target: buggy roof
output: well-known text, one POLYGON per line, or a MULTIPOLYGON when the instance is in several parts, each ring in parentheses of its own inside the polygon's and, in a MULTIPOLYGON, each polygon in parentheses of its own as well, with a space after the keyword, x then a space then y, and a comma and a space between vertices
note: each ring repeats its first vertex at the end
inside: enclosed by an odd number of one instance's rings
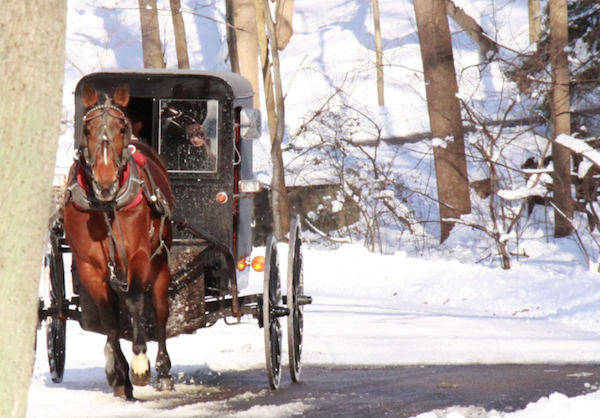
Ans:
POLYGON ((239 74, 230 72, 168 69, 126 69, 124 70, 108 70, 87 75, 80 80, 76 89, 76 99, 81 97, 83 84, 87 81, 91 82, 97 89, 106 93, 111 92, 123 82, 128 82, 133 97, 155 97, 188 99, 229 98, 233 99, 253 97, 254 93, 248 80, 239 74))

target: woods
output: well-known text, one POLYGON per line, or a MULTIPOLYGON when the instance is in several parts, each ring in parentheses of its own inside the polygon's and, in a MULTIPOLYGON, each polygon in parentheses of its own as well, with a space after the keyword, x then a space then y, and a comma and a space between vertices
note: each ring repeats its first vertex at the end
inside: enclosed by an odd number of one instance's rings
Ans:
MULTIPOLYGON (((156 68, 238 72, 252 84, 254 108, 263 111, 263 136, 253 142, 256 166, 248 168, 266 187, 262 206, 255 206, 255 229, 263 228, 285 243, 292 219, 299 215, 309 243, 329 250, 356 243, 373 252, 424 257, 437 250, 446 259, 470 250, 469 262, 508 270, 535 258, 547 247, 575 245, 580 253, 564 255, 568 262, 584 264, 592 272, 600 271, 599 145, 600 15, 596 1, 520 0, 509 7, 496 3, 479 4, 446 0, 416 0, 399 13, 399 5, 379 0, 364 2, 333 2, 323 9, 289 0, 229 0, 217 3, 180 0, 133 0, 111 3, 100 0, 93 5, 76 2, 72 12, 66 70, 63 57, 66 7, 61 1, 42 6, 9 4, 11 19, 0 20, 3 33, 11 34, 1 40, 2 74, 16 74, 6 79, 0 113, 3 125, 1 155, 6 162, 0 178, 6 197, 0 201, 5 226, 0 262, 2 306, 11 306, 11 298, 23 294, 25 316, 16 319, 3 307, 1 318, 23 338, 4 337, 2 348, 20 358, 4 360, 3 367, 19 368, 13 389, 20 395, 0 404, 17 406, 1 413, 23 415, 23 389, 27 379, 35 319, 35 293, 47 220, 50 180, 53 170, 61 99, 73 119, 71 104, 75 81, 83 75, 111 68, 156 68), (68 77, 64 96, 61 92, 63 70, 68 77), (32 142, 41 152, 24 154, 32 142)), ((231 165, 239 164, 239 149, 233 144, 231 165)), ((72 159, 64 145, 58 159, 72 159)), ((73 140, 73 125, 60 141, 73 140)))
MULTIPOLYGON (((572 132, 570 114, 569 68, 566 47, 576 40, 567 38, 569 23, 566 3, 554 1, 542 10, 538 1, 528 0, 528 41, 545 52, 514 54, 514 47, 498 41, 495 29, 471 8, 464 9, 451 0, 422 0, 414 3, 415 22, 420 46, 423 91, 431 130, 423 137, 431 139, 436 182, 435 192, 425 192, 438 209, 439 242, 447 240, 455 224, 470 225, 488 231, 485 218, 490 215, 494 225, 499 220, 509 230, 516 228, 524 210, 518 208, 515 217, 489 214, 475 223, 471 217, 473 201, 472 191, 486 184, 493 197, 488 207, 492 212, 509 204, 501 195, 504 187, 513 188, 520 182, 508 182, 497 170, 493 149, 509 152, 510 148, 498 147, 503 136, 485 128, 490 122, 502 130, 521 106, 506 101, 494 116, 482 113, 479 104, 462 91, 465 75, 456 66, 452 43, 465 33, 481 54, 476 68, 485 72, 490 65, 498 65, 506 83, 515 82, 530 107, 525 113, 550 111, 546 117, 549 128, 547 153, 532 158, 542 167, 542 161, 551 154, 553 183, 540 199, 553 211, 554 236, 567 237, 573 232, 574 212, 582 208, 577 202, 571 173, 579 160, 568 150, 550 139, 572 132), (476 168, 479 155, 484 159, 488 179, 475 178, 467 171, 476 168), (485 133, 482 138, 497 138, 490 142, 477 143, 471 133, 471 128, 485 133), (468 221, 460 220, 463 215, 471 215, 468 221), (533 85, 541 88, 534 94, 533 85)), ((227 0, 223 20, 214 22, 222 27, 227 47, 225 62, 231 70, 243 74, 251 83, 255 93, 253 106, 265 108, 270 139, 271 181, 270 189, 272 228, 278 238, 284 240, 288 230, 290 215, 300 210, 289 202, 287 178, 295 172, 285 160, 294 161, 296 150, 289 151, 287 145, 303 140, 315 130, 303 125, 295 132, 288 131, 285 114, 288 103, 286 90, 293 89, 294 78, 301 68, 281 74, 287 63, 279 55, 293 39, 294 4, 292 0, 265 1, 259 0, 227 0)), ((371 1, 372 46, 374 53, 370 65, 376 77, 373 88, 378 105, 383 107, 386 84, 395 83, 384 76, 397 64, 385 51, 386 29, 380 1, 371 1)), ((161 68, 165 65, 164 58, 174 41, 161 41, 157 15, 166 10, 155 1, 139 0, 145 66, 161 68)), ((336 119, 336 105, 357 112, 355 121, 364 131, 376 119, 368 108, 350 104, 346 88, 351 82, 345 81, 305 120, 331 125, 323 119, 324 114, 336 119)), ((170 0, 168 7, 171 16, 178 68, 189 67, 184 19, 186 15, 203 20, 206 15, 188 9, 178 0, 170 0)), ((364 226, 352 229, 368 241, 383 243, 381 229, 367 220, 368 206, 378 205, 349 183, 342 198, 361 201, 364 226)), ((399 202, 381 201, 385 209, 372 219, 382 219, 385 211, 403 227, 414 232, 416 224, 429 221, 398 214, 399 202)), ((503 233, 492 228, 490 232, 508 266, 510 244, 498 241, 503 233)), ((377 147, 374 154, 350 139, 348 153, 366 156, 377 162, 377 147)), ((386 180, 400 201, 407 192, 401 182, 392 178, 386 180)), ((388 140, 379 126, 374 126, 379 133, 373 133, 374 143, 379 144, 388 140)), ((341 184, 348 184, 345 179, 355 168, 346 165, 339 173, 341 184)), ((379 182, 382 170, 378 162, 372 166, 374 180, 379 182)), ((582 2, 574 16, 585 20, 586 2, 582 2)), ((339 135, 353 135, 351 128, 336 126, 339 135)), ((350 229, 343 228, 333 235, 345 236, 350 229)), ((318 159, 319 151, 309 149, 308 154, 316 153, 313 158, 318 159)), ((519 206, 530 205, 534 198, 529 198, 519 206)), ((532 128, 523 125, 523 134, 532 128)), ((529 178, 529 174, 523 171, 522 178, 529 178)), ((330 142, 319 132, 322 141, 330 142)), ((413 214, 422 210, 413 208, 413 214)))

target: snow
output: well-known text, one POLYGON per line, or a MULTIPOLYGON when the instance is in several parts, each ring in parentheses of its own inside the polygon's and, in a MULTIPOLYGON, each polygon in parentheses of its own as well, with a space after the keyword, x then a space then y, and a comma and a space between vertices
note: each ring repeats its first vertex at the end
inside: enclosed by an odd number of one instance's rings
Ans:
MULTIPOLYGON (((388 365, 582 363, 600 362, 600 276, 593 274, 575 258, 570 258, 564 249, 552 244, 542 245, 536 240, 522 246, 531 257, 514 265, 513 271, 502 271, 497 266, 466 264, 455 260, 414 258, 401 251, 391 256, 371 253, 358 245, 345 245, 334 251, 305 249, 305 293, 314 297, 314 303, 306 308, 303 364, 322 365, 388 365), (360 343, 356 344, 356 331, 360 329, 360 343)), ((56 385, 49 381, 43 329, 38 337, 38 353, 30 394, 28 417, 78 417, 84 407, 88 417, 108 416, 117 411, 120 417, 153 416, 227 416, 227 402, 207 402, 176 408, 158 415, 155 408, 168 408, 169 394, 157 394, 152 388, 135 388, 135 395, 142 402, 126 403, 113 399, 104 377, 103 337, 82 331, 76 323, 68 323, 67 363, 64 382, 56 385), (98 409, 87 409, 97 403, 98 409)), ((263 334, 253 319, 245 318, 240 326, 230 326, 220 323, 191 335, 181 336, 167 341, 178 393, 210 391, 201 382, 202 374, 218 373, 264 367, 263 334)), ((292 416, 310 405, 294 403, 267 410, 249 410, 245 416, 292 416)), ((552 396, 549 401, 541 399, 530 415, 514 415, 520 417, 539 417, 546 406, 550 412, 557 404, 569 403, 552 396)), ((590 408, 597 408, 600 397, 595 393, 573 399, 579 409, 589 401, 590 408)), ((261 293, 262 276, 252 272, 247 293, 261 293)), ((148 356, 154 361, 156 346, 150 343, 148 356)), ((122 343, 127 358, 131 358, 130 343, 122 343)), ((287 254, 285 244, 281 244, 280 255, 287 254)), ((264 252, 264 248, 257 248, 256 253, 264 252)), ((567 414, 559 417, 581 417, 567 414)))
MULTIPOLYGON (((359 243, 330 248, 309 232, 305 252, 305 289, 315 302, 306 308, 304 365, 389 365, 579 363, 600 363, 600 276, 589 269, 574 237, 554 241, 541 223, 515 242, 514 230, 500 238, 514 244, 519 257, 512 258, 512 270, 502 270, 486 242, 471 227, 457 226, 444 246, 432 247, 425 237, 420 251, 400 240, 389 254, 372 253, 359 243)), ((380 2, 386 65, 386 107, 378 107, 374 85, 374 41, 369 2, 354 0, 330 0, 325 11, 321 2, 310 0, 295 1, 294 34, 289 45, 281 54, 288 136, 294 134, 311 113, 331 97, 338 109, 348 106, 379 124, 384 138, 429 131, 424 85, 412 1, 380 2)), ((263 334, 254 319, 244 318, 239 326, 229 326, 221 321, 210 328, 168 340, 176 392, 159 394, 152 388, 135 388, 136 403, 114 399, 105 379, 103 350, 105 337, 85 332, 74 321, 68 323, 66 372, 63 383, 53 385, 48 372, 44 328, 40 329, 27 417, 266 417, 310 416, 310 400, 277 406, 254 406, 243 412, 230 411, 230 400, 208 400, 179 407, 177 396, 209 395, 220 389, 202 381, 209 375, 264 367, 263 334)), ((133 68, 143 66, 137 1, 69 0, 67 50, 63 103, 72 118, 74 86, 82 75, 108 68, 133 68)), ((184 13, 192 69, 227 70, 224 34, 224 1, 182 1, 182 8, 197 14, 184 13)), ((556 393, 528 405, 524 410, 506 413, 459 405, 444 411, 423 412, 417 418, 569 418, 598 417, 600 409, 600 393, 594 392, 572 398, 556 393)), ((481 56, 466 35, 459 32, 453 38, 462 99, 472 101, 480 112, 494 116, 503 103, 487 94, 507 87, 497 63, 480 68, 481 56)), ((492 38, 523 52, 528 48, 526 0, 454 1, 472 15, 492 38)), ((445 147, 449 139, 434 138, 400 150, 382 144, 380 157, 400 170, 402 181, 416 182, 431 177, 431 146, 445 147)), ((269 138, 267 133, 255 145, 255 170, 257 179, 270 184, 269 138)), ((60 139, 56 173, 66 174, 73 154, 72 125, 60 139)), ((176 66, 169 10, 159 1, 159 17, 165 36, 167 66, 176 66)), ((299 160, 293 170, 304 164, 311 169, 295 176, 296 183, 330 181, 336 173, 299 160)), ((533 188, 518 184, 500 195, 505 199, 517 199, 545 192, 544 181, 533 188)), ((597 156, 573 137, 560 137, 557 141, 585 153, 590 160, 600 162, 597 156)), ((262 276, 252 272, 246 293, 262 293, 262 276)), ((256 391, 239 394, 238 399, 265 397, 268 392, 259 386, 256 391)), ((354 141, 371 140, 377 132, 357 132, 354 141)), ((533 135, 523 150, 544 148, 533 135)), ((396 195, 388 189, 378 191, 381 198, 392 200, 396 195)), ((394 205, 408 218, 410 202, 394 205)), ((156 344, 151 343, 147 352, 154 367, 156 344)), ((285 272, 287 250, 280 248, 281 264, 285 272)), ((342 209, 343 195, 332 202, 334 210, 342 209)), ((130 343, 122 343, 127 359, 132 357, 130 343)), ((482 179, 485 170, 469 167, 482 179)), ((419 226, 423 237, 431 231, 419 226)), ((255 254, 264 254, 264 248, 255 248, 255 254)), ((527 100, 517 99, 524 109, 527 100)), ((299 138, 309 144, 314 138, 299 138)), ((349 242, 349 236, 335 240, 349 242)))

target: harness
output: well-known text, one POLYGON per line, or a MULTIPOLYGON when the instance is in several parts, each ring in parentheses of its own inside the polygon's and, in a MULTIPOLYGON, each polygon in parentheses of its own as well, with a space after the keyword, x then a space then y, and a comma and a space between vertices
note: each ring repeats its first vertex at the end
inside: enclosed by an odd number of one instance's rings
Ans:
MULTIPOLYGON (((116 211, 132 209, 137 206, 145 198, 149 204, 151 210, 161 218, 159 232, 159 245, 151 256, 150 261, 164 249, 168 252, 168 248, 163 239, 165 222, 171 218, 171 211, 168 203, 162 191, 157 187, 145 157, 141 152, 137 152, 135 145, 131 144, 131 126, 122 110, 113 105, 109 103, 91 108, 83 117, 83 123, 101 117, 103 121, 99 137, 101 142, 93 154, 89 155, 89 148, 86 135, 82 135, 80 147, 75 156, 76 162, 71 172, 63 204, 70 200, 78 210, 89 211, 102 211, 107 230, 109 253, 109 260, 107 264, 109 271, 109 283, 115 291, 128 292, 129 286, 127 280, 129 268, 121 226, 116 211), (93 178, 92 168, 104 143, 114 154, 118 169, 119 188, 115 198, 109 202, 104 202, 97 199, 87 178, 93 178), (124 144, 121 156, 117 153, 113 142, 108 135, 108 117, 115 117, 124 121, 126 129, 124 144), (119 252, 125 271, 116 269, 115 256, 115 250, 119 252), (115 222, 121 239, 118 241, 114 233, 113 222, 115 222), (143 169, 150 185, 140 178, 140 173, 143 169), (88 118, 91 113, 101 109, 101 114, 88 118), (111 111, 117 111, 118 115, 111 114, 111 111)), ((154 234, 154 226, 152 224, 149 233, 151 240, 154 234)))

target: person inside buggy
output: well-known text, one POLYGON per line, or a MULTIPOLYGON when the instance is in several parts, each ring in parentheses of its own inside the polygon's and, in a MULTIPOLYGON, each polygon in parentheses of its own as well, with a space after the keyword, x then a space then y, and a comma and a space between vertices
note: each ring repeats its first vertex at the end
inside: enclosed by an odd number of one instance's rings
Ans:
POLYGON ((218 100, 168 100, 161 100, 160 111, 161 129, 159 147, 159 152, 166 162, 169 171, 182 172, 203 172, 207 173, 216 172, 217 166, 217 120, 218 100))

